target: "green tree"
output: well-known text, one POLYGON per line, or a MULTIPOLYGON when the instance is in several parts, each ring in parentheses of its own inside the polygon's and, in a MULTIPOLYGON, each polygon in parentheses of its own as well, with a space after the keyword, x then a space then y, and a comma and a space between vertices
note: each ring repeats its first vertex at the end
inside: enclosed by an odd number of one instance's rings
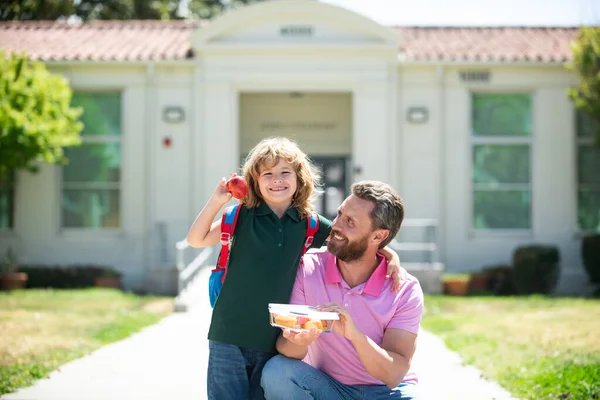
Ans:
POLYGON ((228 1, 218 0, 189 0, 189 16, 196 19, 211 19, 227 10, 234 9, 245 5, 263 1, 261 0, 232 0, 228 1))
MULTIPOLYGON (((574 103, 575 107, 589 116, 592 120, 596 122, 595 126, 600 127, 600 31, 600 27, 583 27, 580 31, 576 41, 572 44, 571 48, 573 53, 573 61, 567 65, 567 68, 576 72, 579 78, 579 82, 578 86, 569 90, 569 97, 574 103)), ((596 131, 596 143, 600 148, 600 128, 596 131)))
POLYGON ((138 0, 10 0, 0 5, 0 20, 54 20, 71 16, 77 16, 84 21, 91 20, 126 20, 130 19, 147 20, 153 20, 157 19, 168 20, 185 18, 204 19, 209 19, 220 14, 226 10, 235 8, 261 0, 138 0))
POLYGON ((9 20, 55 20, 59 18, 65 18, 74 13, 75 9, 73 0, 7 0, 0 3, 0 20, 6 21, 9 20))
POLYGON ((43 63, 29 61, 26 56, 13 54, 8 57, 0 50, 0 180, 7 181, 14 170, 24 169, 35 172, 39 161, 50 163, 62 163, 66 161, 63 152, 64 147, 77 145, 81 143, 80 134, 83 124, 78 120, 83 110, 71 107, 72 91, 66 79, 60 75, 49 73, 43 63))
POLYGON ((178 9, 183 0, 155 0, 151 1, 145 0, 81 0, 76 7, 75 14, 84 21, 91 20, 166 20, 179 19, 178 13, 178 9))

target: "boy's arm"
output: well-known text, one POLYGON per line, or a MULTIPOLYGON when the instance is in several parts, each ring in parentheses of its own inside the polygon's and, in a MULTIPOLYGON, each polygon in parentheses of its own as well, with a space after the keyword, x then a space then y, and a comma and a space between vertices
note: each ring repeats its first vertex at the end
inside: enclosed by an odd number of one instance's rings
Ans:
MULTIPOLYGON (((308 349, 308 344, 310 344, 318 334, 314 337, 311 335, 307 335, 308 332, 301 332, 301 334, 296 334, 286 329, 281 332, 276 341, 276 348, 279 353, 291 358, 302 359, 306 356, 308 349)), ((298 268, 296 278, 290 299, 290 304, 298 304, 302 305, 306 304, 306 300, 304 288, 304 261, 301 261, 300 265, 298 268)), ((307 256, 303 256, 304 260, 307 256)))
POLYGON ((218 243, 220 239, 220 233, 221 219, 214 221, 217 214, 226 203, 231 199, 232 195, 227 190, 225 184, 225 178, 222 178, 214 192, 202 210, 196 218, 189 231, 186 238, 189 245, 193 247, 205 247, 214 245, 218 243))
POLYGON ((388 245, 379 251, 386 259, 388 261, 388 265, 386 277, 391 277, 393 280, 392 291, 397 292, 399 289, 402 276, 402 268, 400 262, 399 255, 392 249, 388 245))
POLYGON ((328 239, 331 229, 332 222, 326 218, 318 214, 319 222, 319 228, 318 232, 314 235, 314 239, 311 248, 319 248, 326 245, 326 240, 328 239))

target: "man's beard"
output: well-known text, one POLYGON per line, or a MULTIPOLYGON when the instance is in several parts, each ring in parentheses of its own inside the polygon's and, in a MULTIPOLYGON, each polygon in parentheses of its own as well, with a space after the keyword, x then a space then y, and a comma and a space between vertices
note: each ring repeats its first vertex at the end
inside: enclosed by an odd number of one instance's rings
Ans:
POLYGON ((329 252, 336 256, 340 260, 346 262, 351 262, 361 258, 364 254, 368 246, 369 235, 365 235, 363 238, 350 242, 344 237, 346 239, 345 243, 329 241, 327 247, 329 252))

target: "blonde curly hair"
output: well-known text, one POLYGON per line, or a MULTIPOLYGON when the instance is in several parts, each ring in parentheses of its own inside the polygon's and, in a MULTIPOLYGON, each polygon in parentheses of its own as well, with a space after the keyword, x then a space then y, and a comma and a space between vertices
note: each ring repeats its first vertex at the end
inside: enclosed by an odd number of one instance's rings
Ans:
POLYGON ((243 176, 249 187, 248 195, 240 201, 247 207, 252 208, 257 207, 263 199, 260 193, 258 181, 261 170, 275 166, 282 159, 291 164, 297 176, 297 189, 293 196, 291 207, 296 207, 302 219, 314 212, 313 203, 321 189, 321 180, 320 173, 307 156, 294 141, 284 137, 270 137, 262 140, 252 149, 246 158, 243 167, 243 176))

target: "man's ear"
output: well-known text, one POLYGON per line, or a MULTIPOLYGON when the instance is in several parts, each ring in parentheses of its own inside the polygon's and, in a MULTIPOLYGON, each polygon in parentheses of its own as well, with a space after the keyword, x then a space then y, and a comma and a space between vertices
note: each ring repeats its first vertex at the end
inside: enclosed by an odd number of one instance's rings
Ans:
POLYGON ((386 239, 389 235, 389 230, 385 229, 379 229, 374 232, 374 234, 373 239, 374 243, 378 245, 386 239))

